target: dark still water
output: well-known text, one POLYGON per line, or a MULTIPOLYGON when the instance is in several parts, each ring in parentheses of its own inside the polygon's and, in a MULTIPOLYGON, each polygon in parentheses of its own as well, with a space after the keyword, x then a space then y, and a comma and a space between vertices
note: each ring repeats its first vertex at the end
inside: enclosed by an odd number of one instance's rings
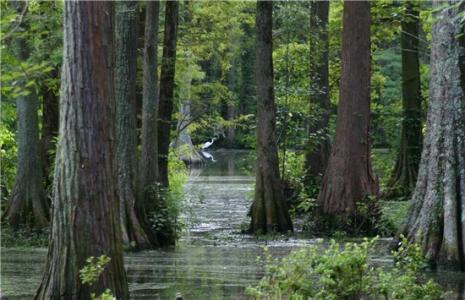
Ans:
MULTIPOLYGON (((132 299, 173 299, 178 291, 187 299, 246 299, 244 292, 246 287, 257 282, 263 274, 263 266, 256 259, 262 252, 263 246, 267 245, 272 253, 277 256, 284 256, 292 250, 315 242, 315 240, 300 238, 284 238, 280 240, 262 241, 240 234, 240 229, 247 225, 247 214, 253 193, 253 172, 254 160, 248 151, 214 151, 213 154, 216 161, 201 168, 193 169, 187 184, 181 219, 187 226, 176 248, 172 250, 154 251, 146 251, 126 254, 125 259, 132 299)), ((11 299, 31 299, 39 283, 46 256, 46 249, 3 249, 1 253, 1 289, 11 299)), ((465 274, 445 272, 434 275, 444 287, 452 292, 448 299, 465 299, 465 274)), ((379 256, 372 259, 376 262, 390 264, 392 259, 383 245, 390 241, 381 239, 379 256)))

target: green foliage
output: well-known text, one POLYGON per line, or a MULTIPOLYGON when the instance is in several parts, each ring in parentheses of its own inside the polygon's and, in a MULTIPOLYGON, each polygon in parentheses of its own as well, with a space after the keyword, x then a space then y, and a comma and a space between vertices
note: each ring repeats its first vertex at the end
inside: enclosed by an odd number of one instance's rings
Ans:
POLYGON ((104 270, 105 265, 112 260, 108 256, 104 255, 99 256, 101 257, 94 257, 92 256, 86 259, 86 264, 80 271, 80 278, 83 284, 87 284, 91 285, 95 284, 100 276, 104 270))
POLYGON ((0 184, 1 194, 6 198, 8 195, 7 191, 10 191, 14 183, 16 171, 17 147, 14 133, 5 126, 0 126, 0 149, 1 171, 1 177, 2 179, 0 184))
MULTIPOLYGON (((368 196, 364 199, 355 203, 356 207, 356 213, 345 216, 337 216, 324 214, 317 210, 313 210, 308 213, 306 222, 304 225, 304 231, 311 236, 330 236, 334 238, 344 236, 354 236, 358 237, 365 236, 374 236, 378 234, 384 236, 392 236, 395 232, 396 229, 388 219, 383 218, 378 199, 377 198, 368 196)), ((313 207, 317 207, 315 203, 313 207)))
POLYGON ((155 232, 167 232, 174 235, 174 238, 178 238, 180 233, 186 225, 181 222, 178 217, 183 208, 182 205, 184 197, 184 186, 188 179, 188 173, 185 165, 172 150, 169 155, 169 180, 170 186, 166 189, 159 189, 153 192, 157 194, 156 198, 160 197, 164 201, 156 201, 158 202, 157 206, 149 219, 155 232))
POLYGON ((248 287, 247 294, 256 299, 351 299, 372 298, 395 299, 441 299, 441 291, 438 285, 431 280, 425 282, 421 275, 421 271, 424 265, 424 260, 418 245, 409 245, 404 238, 399 250, 393 253, 397 263, 391 268, 386 270, 372 265, 369 260, 374 251, 377 238, 370 240, 366 239, 361 243, 346 243, 343 247, 332 239, 327 250, 322 250, 323 245, 315 245, 293 252, 287 257, 281 260, 274 260, 268 253, 267 258, 266 276, 254 287, 248 287))
POLYGON ((58 1, 49 1, 45 2, 37 1, 32 1, 28 2, 28 12, 22 17, 13 9, 8 1, 2 1, 1 6, 1 19, 2 29, 0 37, 2 39, 1 48, 2 55, 1 58, 2 70, 0 94, 8 99, 13 99, 20 95, 30 93, 24 87, 38 87, 45 85, 54 90, 58 90, 59 83, 59 79, 50 76, 50 72, 55 69, 61 64, 62 54, 62 43, 63 3, 58 1), (15 49, 16 51, 15 42, 19 38, 26 40, 28 46, 31 50, 31 56, 25 61, 20 61, 16 56, 15 49), (21 26, 16 27, 18 20, 21 20, 21 26), (25 81, 25 85, 19 83, 25 81))
POLYGON ((186 225, 181 222, 178 217, 180 213, 183 208, 182 204, 183 202, 185 192, 184 187, 188 179, 188 174, 187 169, 184 163, 176 156, 171 151, 169 158, 169 163, 170 167, 169 178, 170 185, 169 190, 166 196, 167 204, 168 214, 174 221, 177 234, 179 234, 181 230, 183 230, 186 225))
MULTIPOLYGON (((15 179, 17 150, 15 137, 16 125, 16 106, 15 99, 20 96, 28 94, 34 89, 39 92, 37 96, 42 97, 40 91, 52 91, 58 94, 59 86, 58 70, 62 60, 63 8, 63 2, 57 1, 28 1, 26 14, 19 13, 15 10, 11 1, 0 1, 0 38, 1 42, 0 49, 1 54, 0 59, 1 68, 0 85, 1 102, 0 153, 2 178, 1 182, 2 206, 12 187, 15 179), (20 39, 24 40, 29 50, 29 57, 25 60, 18 59, 17 50, 17 41, 20 39)), ((41 108, 38 114, 42 114, 41 108)))
POLYGON ((381 208, 382 212, 382 217, 387 223, 391 224, 394 229, 393 231, 397 231, 406 219, 411 205, 411 201, 380 201, 381 208))
MULTIPOLYGON (((368 234, 370 235, 379 234, 383 236, 392 236, 398 228, 400 222, 405 215, 403 210, 389 209, 381 208, 378 199, 372 198, 366 199, 357 203, 357 208, 358 214, 357 218, 350 219, 343 222, 339 219, 335 220, 322 215, 316 210, 317 206, 317 200, 320 184, 315 178, 310 179, 306 178, 305 161, 304 154, 300 151, 287 151, 284 166, 282 176, 285 180, 285 196, 290 208, 291 215, 301 215, 305 217, 304 231, 312 236, 319 236, 324 235, 333 237, 348 234, 358 236, 368 234), (367 228, 373 228, 368 231, 367 228)), ((374 164, 376 169, 389 167, 392 161, 389 157, 385 157, 386 153, 379 151, 375 151, 377 157, 376 162, 383 165, 374 164)), ((280 152, 280 160, 282 165, 282 152, 280 152)), ((389 174, 385 170, 384 173, 389 174)))
MULTIPOLYGON (((111 259, 107 255, 102 255, 98 257, 92 256, 86 259, 86 265, 79 271, 79 275, 82 283, 92 287, 95 283, 96 284, 104 270, 105 266, 109 263, 111 259)), ((91 299, 96 300, 117 300, 112 294, 111 290, 107 289, 98 297, 95 293, 91 293, 91 299)))
MULTIPOLYGON (((189 132, 195 145, 213 136, 222 135, 227 127, 236 127, 242 134, 250 131, 242 129, 242 121, 248 122, 249 118, 242 117, 255 112, 249 109, 238 111, 237 115, 229 116, 226 111, 228 106, 238 107, 241 101, 238 96, 246 85, 251 84, 241 77, 242 66, 241 57, 244 50, 240 47, 249 42, 255 36, 246 34, 244 29, 253 26, 254 18, 254 4, 250 2, 187 2, 181 6, 178 45, 176 69, 176 96, 178 108, 189 106, 188 115, 176 114, 176 119, 189 124, 189 132)), ((240 135, 240 143, 245 147, 249 147, 249 141, 244 141, 240 135)), ((253 62, 246 62, 248 64, 253 66, 253 62)))
POLYGON ((40 248, 47 247, 48 243, 48 232, 44 230, 33 230, 29 228, 20 228, 14 230, 6 224, 2 224, 1 229, 1 246, 7 248, 40 248))
POLYGON ((282 178, 284 179, 285 187, 285 196, 290 206, 290 210, 291 214, 302 214, 307 216, 311 215, 316 207, 316 200, 315 198, 319 189, 319 186, 313 184, 309 184, 306 179, 305 168, 305 158, 302 151, 288 151, 284 161, 284 165, 282 165, 283 159, 282 152, 279 153, 281 164, 282 178))

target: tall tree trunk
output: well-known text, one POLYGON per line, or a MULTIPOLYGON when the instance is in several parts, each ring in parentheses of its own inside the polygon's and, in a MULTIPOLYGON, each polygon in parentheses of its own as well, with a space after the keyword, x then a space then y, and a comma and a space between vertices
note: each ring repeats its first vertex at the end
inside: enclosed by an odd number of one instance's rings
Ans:
MULTIPOLYGON (((158 102, 158 40, 159 20, 160 2, 156 1, 149 1, 146 6, 144 42, 143 86, 142 115, 141 155, 139 165, 140 174, 138 191, 141 202, 141 208, 144 212, 144 223, 148 226, 146 230, 152 235, 153 230, 149 220, 157 212, 158 204, 160 200, 158 194, 159 171, 158 160, 158 134, 157 130, 158 102)), ((155 235, 158 245, 160 245, 159 239, 155 235)))
MULTIPOLYGON (((41 88, 41 92, 43 99, 42 126, 41 146, 42 148, 42 167, 45 180, 45 187, 50 187, 52 183, 51 172, 53 170, 54 156, 50 154, 55 145, 54 139, 58 136, 59 118, 59 93, 50 88, 46 83, 41 88)), ((51 78, 59 78, 59 71, 57 67, 51 73, 51 78)))
MULTIPOLYGON (((22 78, 19 84, 24 87, 24 94, 17 97, 16 101, 17 119, 17 131, 18 149, 17 172, 12 194, 5 212, 3 218, 9 222, 14 229, 18 229, 21 226, 40 229, 46 227, 48 223, 49 211, 49 206, 45 197, 43 172, 41 164, 41 151, 39 139, 38 110, 38 98, 34 87, 26 87, 27 82, 27 78, 22 78)), ((18 61, 24 61, 28 60, 30 53, 29 45, 24 37, 18 37, 14 42, 15 51, 18 61)), ((12 3, 20 14, 28 3, 18 1, 12 3)), ((28 24, 22 24, 18 26, 24 27, 28 24)))
POLYGON ((340 98, 337 118, 336 135, 318 198, 318 203, 321 215, 326 216, 334 227, 341 227, 348 230, 364 225, 371 226, 363 223, 367 220, 363 216, 360 208, 370 204, 369 196, 378 195, 378 183, 372 171, 370 155, 369 127, 370 109, 370 28, 371 18, 369 1, 345 1, 343 18, 342 69, 342 75, 340 89, 340 98))
POLYGON ((310 24, 311 28, 310 47, 311 59, 310 57, 311 96, 310 100, 312 112, 317 107, 320 113, 320 119, 309 127, 309 136, 315 138, 310 138, 307 147, 306 160, 307 178, 309 182, 318 177, 322 177, 326 167, 330 152, 330 141, 328 135, 330 105, 329 88, 329 44, 328 33, 329 1, 313 1, 311 5, 310 24))
POLYGON ((143 75, 143 91, 142 114, 142 123, 140 169, 140 180, 141 190, 146 189, 151 187, 155 188, 159 179, 158 154, 157 122, 158 110, 158 59, 158 40, 159 18, 160 3, 157 1, 149 1, 146 6, 144 54, 143 75))
POLYGON ((256 64, 257 106, 257 127, 256 131, 257 143, 257 154, 256 173, 255 194, 254 201, 251 208, 251 222, 249 231, 255 233, 266 233, 275 231, 282 232, 293 231, 293 226, 288 211, 287 205, 284 198, 283 188, 279 173, 276 131, 276 106, 274 100, 273 65, 272 58, 272 2, 258 1, 257 6, 256 21, 257 31, 256 64))
POLYGON ((422 130, 421 117, 422 113, 421 104, 421 88, 418 47, 419 45, 419 28, 420 24, 419 15, 419 3, 409 1, 405 3, 405 11, 401 26, 402 30, 401 37, 402 59, 402 96, 403 116, 401 132, 401 140, 400 147, 395 167, 392 176, 388 185, 387 195, 391 197, 408 196, 413 189, 415 185, 419 163, 421 155, 422 137, 422 130))
POLYGON ((168 161, 170 138, 170 134, 172 125, 172 121, 174 90, 174 86, 176 54, 177 28, 179 4, 178 1, 167 1, 165 9, 165 26, 162 62, 160 80, 160 91, 158 125, 158 146, 160 183, 163 188, 169 186, 168 173, 168 161))
POLYGON ((432 30, 430 96, 427 120, 427 131, 423 143, 423 149, 416 186, 412 197, 413 205, 407 221, 400 231, 407 236, 409 240, 419 243, 422 247, 427 257, 433 262, 450 266, 457 269, 465 270, 465 121, 465 99, 463 85, 463 50, 460 46, 459 37, 464 31, 458 15, 464 10, 463 3, 460 8, 456 6, 459 1, 434 1, 433 5, 436 18, 432 30))
POLYGON ((54 178, 52 221, 47 261, 44 276, 34 299, 91 299, 90 291, 100 294, 108 287, 118 299, 128 299, 128 289, 123 262, 121 235, 121 228, 119 222, 119 202, 116 189, 116 173, 113 153, 115 144, 114 120, 115 105, 113 81, 113 3, 100 1, 67 1, 64 5, 64 56, 60 104, 60 126, 54 178), (78 272, 86 263, 88 256, 99 256, 104 254, 112 258, 95 285, 91 287, 81 283, 78 272))
MULTIPOLYGON (((136 87, 137 53, 138 3, 134 1, 119 1, 116 6, 115 39, 115 83, 117 143, 117 153, 116 157, 118 178, 118 188, 120 203, 120 220, 122 231, 123 242, 129 244, 138 249, 149 248, 152 244, 138 216, 144 214, 143 206, 136 203, 137 189, 136 166, 137 162, 136 153, 137 148, 136 117, 136 87)), ((157 245, 156 239, 154 236, 152 242, 157 245)), ((140 197, 139 201, 144 201, 140 197)))

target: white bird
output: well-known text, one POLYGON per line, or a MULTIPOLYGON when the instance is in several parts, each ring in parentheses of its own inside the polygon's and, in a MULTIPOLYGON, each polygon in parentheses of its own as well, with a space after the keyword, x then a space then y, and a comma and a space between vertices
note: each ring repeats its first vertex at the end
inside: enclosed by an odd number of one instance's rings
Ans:
POLYGON ((216 162, 215 158, 214 160, 213 154, 212 156, 210 153, 204 151, 200 151, 201 155, 206 159, 210 159, 212 162, 216 162))
POLYGON ((207 140, 207 142, 203 144, 201 148, 204 149, 206 149, 210 147, 214 142, 217 138, 215 137, 213 138, 212 139, 212 140, 208 142, 207 140))

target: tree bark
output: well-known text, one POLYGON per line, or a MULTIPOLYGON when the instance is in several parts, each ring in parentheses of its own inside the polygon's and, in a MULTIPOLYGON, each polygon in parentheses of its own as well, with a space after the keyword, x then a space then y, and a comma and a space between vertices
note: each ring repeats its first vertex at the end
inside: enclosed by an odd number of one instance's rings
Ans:
POLYGON ((402 59, 402 96, 403 116, 401 132, 401 140, 400 147, 395 167, 389 183, 386 195, 390 197, 394 197, 409 196, 415 185, 421 155, 422 139, 422 126, 421 117, 422 113, 421 102, 421 86, 418 49, 419 45, 419 28, 420 24, 419 15, 419 3, 415 3, 409 1, 405 3, 405 11, 401 26, 402 30, 401 37, 402 59))
MULTIPOLYGON (((48 225, 49 207, 45 196, 43 171, 41 161, 41 149, 39 139, 38 108, 38 98, 34 87, 27 87, 27 78, 22 78, 19 84, 24 87, 24 94, 17 97, 16 101, 17 119, 17 133, 18 149, 17 172, 12 194, 7 207, 4 213, 3 218, 11 225, 13 229, 18 229, 22 226, 37 229, 42 229, 48 225)), ((15 52, 19 61, 26 61, 30 55, 30 49, 25 37, 18 37, 14 42, 15 52)), ((16 10, 21 13, 27 3, 18 1, 13 3, 16 10)), ((27 26, 24 23, 18 26, 23 27, 27 26)))
MULTIPOLYGON (((154 235, 150 240, 150 232, 146 233, 141 221, 145 219, 143 207, 136 201, 143 201, 142 197, 137 200, 137 185, 136 168, 137 160, 136 153, 137 149, 136 114, 136 88, 137 54, 138 3, 134 1, 119 1, 116 6, 115 39, 116 58, 115 63, 115 81, 117 144, 117 160, 118 188, 120 203, 120 220, 122 231, 123 242, 129 244, 137 250, 149 248, 158 244, 154 235), (142 217, 140 221, 138 215, 142 217)), ((145 228, 150 229, 147 224, 145 228)))
POLYGON ((156 187, 159 180, 157 122, 159 98, 158 91, 158 36, 160 3, 156 1, 147 2, 146 9, 144 53, 143 76, 143 92, 142 115, 142 123, 140 169, 140 185, 142 190, 151 187, 156 187))
POLYGON ((254 201, 251 208, 251 220, 249 231, 253 233, 285 232, 294 230, 292 224, 288 211, 288 208, 284 198, 283 188, 279 173, 276 131, 276 106, 274 100, 273 65, 272 58, 272 2, 258 1, 256 17, 257 34, 256 57, 257 113, 257 127, 256 131, 257 143, 256 181, 255 186, 255 194, 254 201))
POLYGON ((157 209, 161 200, 158 193, 159 177, 158 154, 158 125, 157 121, 159 100, 158 89, 158 40, 159 20, 160 2, 154 1, 152 2, 147 2, 145 19, 144 48, 143 90, 142 117, 141 153, 139 165, 140 174, 138 191, 144 213, 144 223, 148 226, 147 230, 151 235, 151 241, 155 239, 159 247, 164 242, 157 235, 150 224, 149 219, 157 213, 157 209))
POLYGON ((370 28, 371 18, 369 1, 345 1, 343 18, 342 71, 340 90, 340 98, 337 118, 336 135, 317 201, 321 215, 328 217, 333 226, 348 229, 361 226, 366 221, 361 212, 361 208, 371 203, 369 196, 378 196, 378 183, 372 171, 370 155, 369 127, 370 107, 370 28))
POLYGON ((413 205, 408 218, 400 232, 406 235, 410 241, 420 243, 426 255, 432 262, 458 269, 465 270, 465 136, 465 99, 463 87, 464 71, 463 49, 460 45, 459 34, 464 34, 463 25, 458 17, 459 13, 463 12, 464 6, 457 7, 459 1, 433 1, 433 10, 435 17, 432 30, 430 96, 427 120, 427 130, 423 143, 423 148, 419 171, 415 189, 412 197, 413 205))
POLYGON ((108 288, 119 299, 128 299, 128 289, 122 254, 121 229, 119 222, 119 201, 117 195, 114 155, 115 137, 114 123, 115 103, 113 81, 113 3, 101 1, 89 2, 69 2, 64 3, 64 58, 61 82, 59 145, 57 149, 56 164, 54 179, 52 220, 47 261, 42 281, 34 299, 91 299, 90 291, 98 295, 108 288), (79 275, 79 270, 83 268, 89 256, 99 256, 104 254, 112 258, 97 282, 93 287, 82 284, 79 275))
MULTIPOLYGON (((46 83, 41 88, 41 93, 43 98, 42 127, 41 145, 42 155, 42 167, 45 180, 45 186, 48 190, 52 183, 51 172, 53 171, 54 155, 49 154, 55 146, 54 139, 58 136, 59 120, 59 93, 50 88, 46 83)), ((51 78, 59 78, 59 71, 57 67, 51 73, 51 78)))
POLYGON ((311 25, 310 51, 311 55, 310 62, 310 71, 311 87, 310 100, 311 104, 315 104, 315 106, 311 105, 311 111, 318 107, 320 118, 316 123, 309 125, 309 141, 307 145, 306 161, 307 177, 308 182, 312 181, 316 178, 323 176, 326 167, 330 152, 330 142, 328 134, 330 106, 329 83, 329 44, 328 33, 329 1, 315 1, 311 3, 310 27, 311 25))
POLYGON ((162 187, 168 187, 169 183, 168 176, 168 160, 170 139, 170 135, 172 124, 172 119, 174 95, 174 84, 176 53, 177 28, 179 4, 178 1, 167 1, 165 10, 165 26, 162 62, 160 80, 160 91, 158 125, 158 135, 159 179, 162 187))

